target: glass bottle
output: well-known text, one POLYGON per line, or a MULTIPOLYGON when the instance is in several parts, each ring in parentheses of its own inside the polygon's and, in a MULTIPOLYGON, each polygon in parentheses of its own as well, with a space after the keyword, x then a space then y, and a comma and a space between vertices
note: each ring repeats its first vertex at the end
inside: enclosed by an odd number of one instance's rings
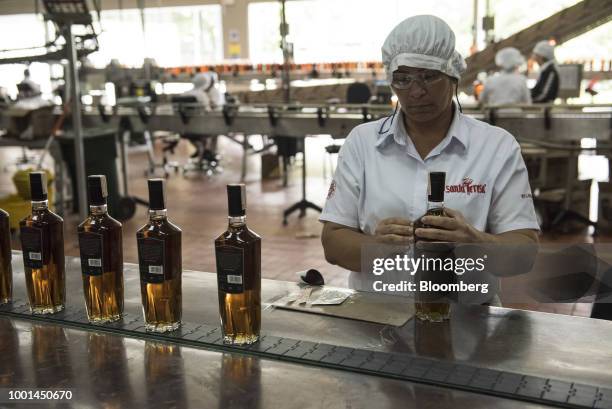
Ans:
POLYGON ((250 344, 256 342, 259 338, 261 322, 261 238, 246 226, 246 194, 244 184, 233 184, 227 186, 229 223, 228 230, 219 236, 215 241, 215 246, 218 286, 218 295, 220 314, 224 343, 231 344, 250 344))
MULTIPOLYGON (((415 314, 418 319, 426 321, 440 322, 450 318, 450 305, 445 299, 445 294, 437 292, 420 290, 422 283, 436 283, 447 282, 448 273, 424 268, 415 273, 415 282, 417 287, 415 305, 415 314)), ((414 229, 433 227, 422 223, 421 218, 427 216, 444 216, 444 197, 446 172, 429 172, 427 212, 414 222, 414 229)), ((415 235, 414 239, 415 247, 414 257, 430 260, 449 257, 453 253, 448 251, 448 244, 421 238, 415 235)), ((435 263, 427 263, 428 266, 435 263)))
POLYGON ((149 179, 148 183, 149 193, 149 222, 137 232, 137 237, 141 290, 145 327, 148 331, 163 332, 172 331, 180 328, 182 311, 182 289, 181 284, 182 268, 181 245, 181 230, 167 219, 164 179, 149 179))
POLYGON ((63 219, 48 209, 47 186, 46 174, 42 172, 32 172, 29 174, 32 205, 32 213, 20 222, 20 236, 24 265, 26 286, 32 314, 46 314, 53 313, 63 310, 65 305, 65 270, 63 228, 63 219))
POLYGON ((12 258, 11 249, 11 242, 9 218, 9 214, 0 208, 0 304, 8 303, 12 301, 12 269, 11 262, 12 258))
POLYGON ((102 323, 116 321, 122 318, 124 299, 122 237, 122 224, 110 216, 107 211, 107 184, 105 175, 90 175, 88 179, 88 190, 90 214, 78 227, 78 233, 84 294, 87 313, 89 321, 93 323, 102 323))

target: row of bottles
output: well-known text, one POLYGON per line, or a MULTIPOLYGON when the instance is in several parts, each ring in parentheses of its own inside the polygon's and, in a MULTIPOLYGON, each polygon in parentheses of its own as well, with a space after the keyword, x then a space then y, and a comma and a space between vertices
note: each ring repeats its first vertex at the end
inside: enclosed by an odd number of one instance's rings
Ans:
MULTIPOLYGON (((244 184, 227 185, 229 216, 228 230, 215 239, 220 319, 225 342, 231 344, 255 343, 259 338, 261 315, 261 238, 246 226, 246 193, 244 184)), ((182 306, 182 282, 181 229, 168 220, 166 207, 165 184, 164 179, 150 179, 148 183, 149 193, 149 221, 136 233, 142 304, 146 330, 164 332, 177 330, 181 326, 182 306)), ((96 325, 120 320, 123 314, 124 300, 122 225, 107 213, 107 186, 105 175, 88 176, 89 215, 78 227, 78 233, 84 296, 88 319, 96 325)), ((20 222, 20 233, 29 302, 32 314, 51 314, 63 310, 66 298, 63 229, 63 220, 48 208, 46 174, 32 171, 30 178, 32 213, 20 222)), ((12 282, 10 238, 7 213, 0 209, 0 303, 11 302, 12 282)))

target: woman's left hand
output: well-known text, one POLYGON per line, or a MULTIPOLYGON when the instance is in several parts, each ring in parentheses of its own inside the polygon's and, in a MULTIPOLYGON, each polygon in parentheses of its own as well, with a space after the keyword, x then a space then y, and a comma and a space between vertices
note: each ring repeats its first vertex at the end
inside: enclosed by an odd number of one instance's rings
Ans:
POLYGON ((415 233, 419 238, 446 242, 466 243, 487 242, 485 234, 479 231, 466 221, 464 217, 459 211, 448 208, 444 208, 446 216, 425 216, 421 218, 421 222, 432 227, 426 228, 416 228, 415 233))

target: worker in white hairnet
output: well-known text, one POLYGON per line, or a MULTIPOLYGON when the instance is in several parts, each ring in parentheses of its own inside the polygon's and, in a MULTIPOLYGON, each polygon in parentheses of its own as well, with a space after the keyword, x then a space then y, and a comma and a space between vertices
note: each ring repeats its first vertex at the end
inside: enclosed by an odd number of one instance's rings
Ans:
POLYGON ((198 103, 203 104, 206 110, 215 110, 221 108, 224 104, 224 98, 218 88, 218 75, 214 72, 197 73, 192 79, 193 89, 192 89, 182 94, 186 96, 192 95, 197 99, 198 103))
POLYGON ((535 46, 532 53, 532 58, 539 66, 539 73, 537 81, 535 85, 531 90, 531 95, 533 103, 544 103, 553 102, 557 97, 560 85, 560 78, 555 59, 554 46, 547 41, 540 41, 535 46))
POLYGON ((480 96, 480 100, 482 104, 489 105, 525 104, 531 104, 531 95, 527 86, 526 77, 519 73, 519 68, 526 62, 518 49, 511 47, 506 47, 497 52, 495 59, 496 65, 502 70, 486 80, 483 91, 480 96))
POLYGON ((205 73, 197 73, 192 79, 193 88, 191 90, 187 91, 182 94, 184 96, 191 96, 195 97, 196 101, 203 106, 205 110, 210 110, 210 101, 207 90, 210 85, 210 76, 205 73))
MULTIPOLYGON (((539 226, 537 222, 526 169, 517 140, 509 132, 463 114, 459 103, 453 101, 462 74, 466 67, 463 57, 455 50, 455 34, 444 21, 434 16, 424 15, 408 18, 395 27, 388 36, 382 48, 382 59, 391 88, 399 100, 398 107, 392 116, 359 125, 351 131, 339 153, 338 163, 320 219, 323 223, 322 243, 327 261, 350 270, 349 283, 354 289, 378 291, 371 264, 361 265, 362 248, 379 243, 409 245, 415 238, 434 241, 468 243, 537 243, 539 226), (445 172, 444 216, 423 216, 428 209, 428 185, 430 172, 445 172), (427 227, 413 228, 416 220, 422 221, 427 227)), ((513 268, 522 269, 516 263, 508 262, 513 268)))
MULTIPOLYGON (((214 72, 197 73, 192 79, 193 89, 181 94, 184 96, 191 96, 195 97, 198 103, 207 111, 221 109, 224 104, 224 100, 223 96, 218 88, 218 75, 214 72)), ((220 159, 216 152, 218 135, 204 136, 201 140, 195 141, 191 141, 196 150, 190 157, 200 160, 217 163, 220 159)))

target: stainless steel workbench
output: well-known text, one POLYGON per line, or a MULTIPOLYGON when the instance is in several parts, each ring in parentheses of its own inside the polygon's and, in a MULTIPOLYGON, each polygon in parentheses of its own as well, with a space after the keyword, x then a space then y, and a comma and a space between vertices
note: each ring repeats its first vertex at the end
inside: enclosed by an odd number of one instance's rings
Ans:
MULTIPOLYGON (((279 361, 246 354, 206 350, 160 342, 0 316, 0 387, 71 388, 75 396, 69 407, 188 407, 193 408, 272 407, 313 408, 424 407, 439 408, 544 407, 539 405, 494 396, 352 372, 279 361)), ((451 321, 444 324, 415 323, 413 319, 400 328, 357 321, 267 308, 262 315, 262 331, 277 336, 349 347, 414 355, 487 368, 610 388, 612 384, 612 322, 567 316, 480 306, 456 306, 451 321)), ((184 322, 216 324, 218 320, 216 277, 209 273, 185 271, 183 283, 184 322)), ((126 312, 140 315, 139 281, 136 266, 129 264, 125 268, 126 312)), ((83 305, 79 260, 67 257, 67 289, 68 305, 83 305)), ((13 267, 16 299, 26 299, 21 253, 13 252, 13 267)), ((263 280, 263 302, 288 292, 291 283, 263 280)))

